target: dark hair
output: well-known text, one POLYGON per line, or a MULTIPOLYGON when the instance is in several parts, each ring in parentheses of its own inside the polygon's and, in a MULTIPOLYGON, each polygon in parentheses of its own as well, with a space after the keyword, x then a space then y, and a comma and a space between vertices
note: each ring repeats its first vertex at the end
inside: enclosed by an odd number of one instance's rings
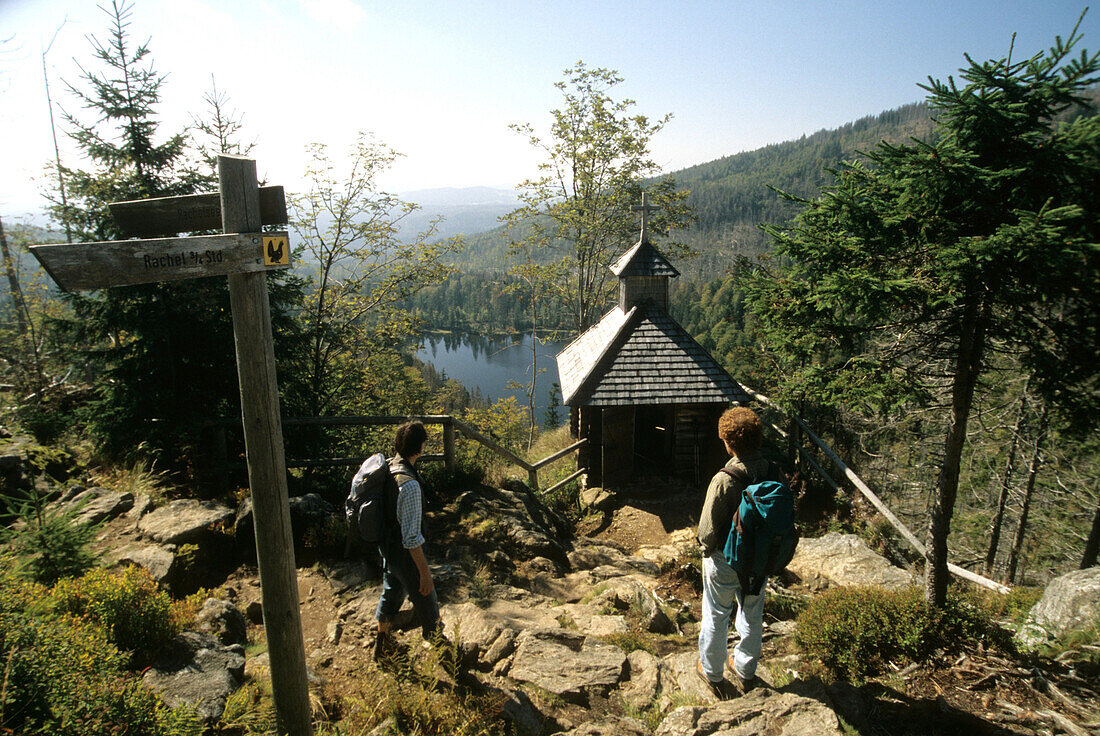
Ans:
POLYGON ((736 455, 741 456, 751 455, 761 448, 762 440, 762 425, 758 416, 750 409, 746 407, 735 407, 725 411, 720 418, 718 424, 719 436, 730 445, 736 455))
POLYGON ((427 432, 422 422, 412 421, 400 425, 396 432, 394 443, 394 452, 406 459, 421 452, 427 439, 427 432))

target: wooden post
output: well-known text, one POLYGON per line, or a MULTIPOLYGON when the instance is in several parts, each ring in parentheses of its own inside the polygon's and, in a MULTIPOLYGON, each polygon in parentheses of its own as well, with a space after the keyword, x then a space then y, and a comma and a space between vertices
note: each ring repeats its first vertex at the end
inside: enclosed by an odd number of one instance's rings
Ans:
MULTIPOLYGON (((274 700, 279 732, 293 736, 308 736, 312 732, 304 650, 290 521, 286 472, 265 271, 228 275, 242 407, 242 415, 249 480, 252 496, 257 553, 274 700)), ((261 224, 256 165, 253 160, 224 155, 217 157, 224 233, 259 232, 261 224)))
POLYGON ((455 447, 455 430, 453 421, 444 421, 443 426, 444 454, 444 460, 445 468, 448 473, 452 473, 456 470, 455 447))

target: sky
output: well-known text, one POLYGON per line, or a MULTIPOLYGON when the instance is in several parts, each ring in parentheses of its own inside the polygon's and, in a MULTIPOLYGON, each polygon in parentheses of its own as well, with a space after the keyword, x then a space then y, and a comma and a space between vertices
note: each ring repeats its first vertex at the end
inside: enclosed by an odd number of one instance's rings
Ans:
MULTIPOLYGON (((158 113, 162 135, 177 132, 208 111, 202 99, 214 80, 242 123, 262 178, 291 192, 302 189, 309 142, 325 143, 337 158, 363 130, 403 155, 378 182, 388 191, 480 186, 510 189, 537 170, 538 152, 508 126, 527 122, 543 133, 562 97, 554 85, 575 62, 616 70, 624 79, 611 96, 635 100, 637 114, 674 117, 650 144, 654 159, 667 172, 794 138, 923 99, 918 83, 958 73, 967 53, 977 60, 1006 57, 1015 32, 1014 59, 1036 54, 1069 34, 1085 5, 1079 0, 759 0, 755 2, 687 0, 487 0, 466 2, 407 0, 133 0, 130 31, 134 42, 148 41, 155 70, 167 74, 158 113)), ((94 70, 89 35, 106 41, 110 18, 91 0, 0 0, 0 219, 41 221, 46 167, 55 160, 44 76, 48 76, 63 164, 83 165, 63 131, 59 110, 83 114, 65 83, 79 84, 78 63, 94 70)), ((1085 16, 1081 49, 1100 49, 1100 8, 1085 16)))

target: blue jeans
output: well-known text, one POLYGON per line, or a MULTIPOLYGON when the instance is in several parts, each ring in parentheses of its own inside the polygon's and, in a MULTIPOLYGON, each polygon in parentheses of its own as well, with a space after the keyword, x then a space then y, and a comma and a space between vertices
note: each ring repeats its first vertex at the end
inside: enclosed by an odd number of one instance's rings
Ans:
POLYGON ((736 605, 735 627, 741 639, 734 648, 734 663, 736 672, 744 681, 754 677, 762 646, 764 587, 759 595, 742 595, 741 587, 736 574, 726 561, 723 552, 719 551, 702 559, 703 595, 699 640, 700 660, 704 674, 714 682, 724 679, 724 666, 727 659, 727 640, 730 618, 736 605))
POLYGON ((435 589, 426 597, 419 593, 419 571, 409 552, 401 546, 400 542, 387 542, 378 547, 383 559, 384 565, 382 593, 376 610, 376 619, 383 624, 391 623, 399 611, 406 597, 411 601, 425 640, 441 629, 438 600, 435 589))

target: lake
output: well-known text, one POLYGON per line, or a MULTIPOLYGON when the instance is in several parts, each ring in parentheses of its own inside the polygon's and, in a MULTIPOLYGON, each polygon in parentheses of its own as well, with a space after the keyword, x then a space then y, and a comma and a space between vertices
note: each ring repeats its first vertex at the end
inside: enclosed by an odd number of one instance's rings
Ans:
MULTIPOLYGON (((533 335, 488 337, 474 334, 449 333, 426 335, 416 355, 422 361, 431 363, 439 373, 459 381, 472 393, 477 389, 484 398, 494 400, 514 395, 521 408, 528 406, 525 390, 506 388, 509 380, 525 384, 530 383, 533 335)), ((541 423, 544 412, 549 403, 549 390, 558 377, 555 356, 568 343, 554 340, 538 340, 538 367, 540 372, 536 380, 535 405, 535 420, 541 423)), ((560 415, 565 419, 564 410, 560 415)))

